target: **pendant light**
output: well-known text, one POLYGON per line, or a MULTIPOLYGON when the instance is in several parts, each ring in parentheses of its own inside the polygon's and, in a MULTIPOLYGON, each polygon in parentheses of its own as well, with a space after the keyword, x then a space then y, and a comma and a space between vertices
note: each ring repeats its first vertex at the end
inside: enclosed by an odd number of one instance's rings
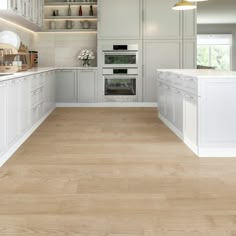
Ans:
POLYGON ((196 5, 192 3, 185 0, 181 0, 181 1, 175 4, 172 9, 175 10, 191 10, 196 9, 196 5))
POLYGON ((209 0, 187 0, 185 1, 192 2, 204 2, 209 0))

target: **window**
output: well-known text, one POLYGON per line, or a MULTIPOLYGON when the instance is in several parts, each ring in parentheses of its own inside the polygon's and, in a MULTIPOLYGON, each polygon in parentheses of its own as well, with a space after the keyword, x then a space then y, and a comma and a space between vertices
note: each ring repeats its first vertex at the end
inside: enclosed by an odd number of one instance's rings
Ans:
POLYGON ((231 70, 231 57, 232 39, 232 35, 228 34, 230 35, 198 35, 197 46, 197 65, 200 66, 213 67, 219 70, 231 70))

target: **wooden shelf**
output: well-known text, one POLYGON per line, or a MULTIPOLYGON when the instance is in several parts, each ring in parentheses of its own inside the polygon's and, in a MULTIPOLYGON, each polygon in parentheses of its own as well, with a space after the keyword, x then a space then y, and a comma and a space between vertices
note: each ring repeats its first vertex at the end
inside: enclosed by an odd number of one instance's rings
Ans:
POLYGON ((45 5, 45 7, 58 6, 63 6, 61 7, 70 5, 72 6, 85 5, 91 5, 96 6, 97 4, 97 2, 52 2, 48 3, 45 3, 44 7, 45 5))
POLYGON ((49 16, 46 18, 43 19, 46 20, 69 20, 67 19, 76 20, 97 20, 97 17, 95 16, 49 16))

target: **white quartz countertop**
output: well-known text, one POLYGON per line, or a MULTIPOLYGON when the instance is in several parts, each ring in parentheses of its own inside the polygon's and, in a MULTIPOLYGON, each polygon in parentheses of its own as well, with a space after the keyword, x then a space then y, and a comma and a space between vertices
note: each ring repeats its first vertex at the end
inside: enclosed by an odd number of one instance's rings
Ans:
POLYGON ((97 70, 97 67, 37 67, 39 68, 34 68, 27 71, 13 73, 13 74, 9 72, 10 73, 1 73, 0 71, 0 75, 3 74, 10 74, 12 75, 8 75, 0 76, 0 82, 3 81, 9 80, 22 77, 28 76, 44 72, 55 70, 89 70, 97 70))
POLYGON ((216 70, 200 69, 157 69, 158 72, 169 72, 186 76, 196 77, 201 78, 236 78, 236 71, 220 71, 216 70))

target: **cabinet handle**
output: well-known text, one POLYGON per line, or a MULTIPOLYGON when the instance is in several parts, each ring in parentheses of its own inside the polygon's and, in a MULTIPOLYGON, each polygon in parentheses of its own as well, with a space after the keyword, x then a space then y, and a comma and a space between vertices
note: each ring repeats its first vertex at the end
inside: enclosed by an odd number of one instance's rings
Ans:
POLYGON ((194 97, 190 95, 186 95, 185 93, 185 97, 189 99, 194 100, 194 97))
POLYGON ((192 78, 185 78, 186 81, 193 81, 194 83, 194 79, 192 78))

